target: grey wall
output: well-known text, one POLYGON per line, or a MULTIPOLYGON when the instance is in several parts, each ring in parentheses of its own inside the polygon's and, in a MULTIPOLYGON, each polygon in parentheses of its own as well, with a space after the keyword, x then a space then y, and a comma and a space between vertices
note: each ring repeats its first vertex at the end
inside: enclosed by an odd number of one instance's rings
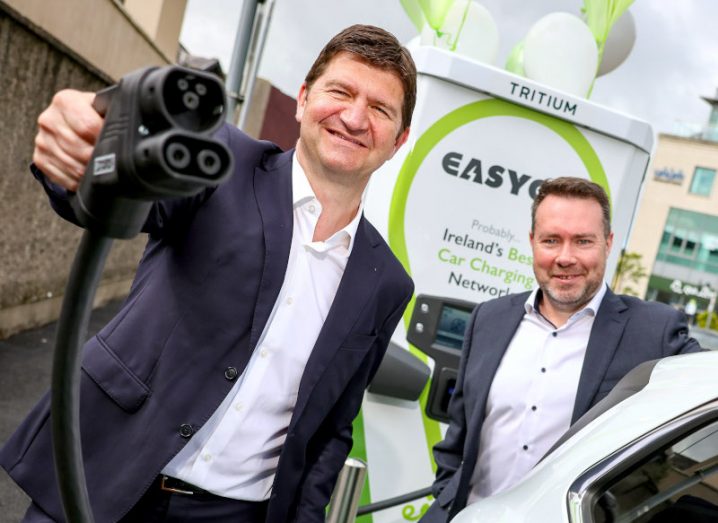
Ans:
MULTIPOLYGON (((63 290, 81 233, 76 227, 63 221, 52 212, 40 187, 29 172, 37 117, 56 91, 68 87, 94 91, 106 85, 106 81, 61 46, 25 20, 15 18, 0 2, 0 339, 20 330, 54 320, 58 314, 63 290)), ((144 244, 144 237, 129 241, 116 241, 107 263, 97 301, 102 302, 125 293, 144 244)))

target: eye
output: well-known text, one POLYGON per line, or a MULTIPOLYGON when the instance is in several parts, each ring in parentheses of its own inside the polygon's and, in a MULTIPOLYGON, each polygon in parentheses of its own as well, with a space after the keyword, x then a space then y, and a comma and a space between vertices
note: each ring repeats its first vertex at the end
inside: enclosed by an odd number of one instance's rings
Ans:
POLYGON ((372 108, 381 115, 388 118, 390 117, 389 113, 384 107, 377 105, 376 105, 372 107, 372 108))

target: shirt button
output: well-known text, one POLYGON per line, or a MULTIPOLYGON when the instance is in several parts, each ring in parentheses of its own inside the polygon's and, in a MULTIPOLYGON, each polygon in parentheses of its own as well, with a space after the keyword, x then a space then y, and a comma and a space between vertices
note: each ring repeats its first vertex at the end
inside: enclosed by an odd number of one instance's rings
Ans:
POLYGON ((179 433, 181 437, 185 438, 189 438, 193 435, 194 431, 193 427, 189 424, 182 424, 179 429, 179 433))
POLYGON ((262 358, 266 358, 268 356, 269 352, 267 349, 263 349, 260 351, 260 355, 262 358))
POLYGON ((544 367, 542 367, 541 370, 542 373, 546 373, 546 368, 544 367))
POLYGON ((552 333, 553 337, 557 337, 557 332, 555 331, 553 332, 552 333))
POLYGON ((523 445, 523 447, 522 447, 524 451, 527 451, 529 449, 528 445, 523 445))
POLYGON ((204 454, 202 457, 203 461, 208 462, 212 460, 212 458, 211 454, 204 454))
POLYGON ((236 403, 234 408, 235 408, 236 411, 241 412, 243 409, 243 404, 241 402, 237 402, 239 403, 236 403))
POLYGON ((537 405, 536 407, 535 405, 531 407, 532 412, 533 411, 536 411, 537 409, 537 405))
POLYGON ((314 214, 316 212, 316 208, 315 205, 311 204, 308 207, 309 212, 312 214, 314 214))
POLYGON ((236 379, 238 375, 238 370, 234 367, 231 366, 226 368, 224 372, 224 376, 228 381, 232 381, 236 379))
POLYGON ((290 305, 293 303, 293 299, 291 296, 287 298, 286 302, 289 306, 290 305))

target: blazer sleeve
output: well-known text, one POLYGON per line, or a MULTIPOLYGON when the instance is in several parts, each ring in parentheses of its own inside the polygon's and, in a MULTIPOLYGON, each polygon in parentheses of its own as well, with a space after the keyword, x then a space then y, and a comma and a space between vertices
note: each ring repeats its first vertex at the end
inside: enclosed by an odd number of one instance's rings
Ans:
POLYGON ((663 352, 663 356, 670 356, 698 352, 705 349, 701 348, 697 341, 689 336, 688 329, 687 318, 683 312, 668 308, 668 317, 665 323, 662 346, 663 352))
POLYGON ((53 183, 47 179, 42 171, 33 163, 30 166, 30 171, 35 178, 42 186, 49 200, 51 206, 56 213, 64 219, 79 226, 73 210, 69 202, 70 193, 62 187, 53 183))
POLYGON ((297 501, 297 509, 293 521, 297 523, 324 522, 326 509, 339 473, 352 447, 352 424, 360 410, 364 391, 375 375, 393 333, 413 293, 413 285, 409 290, 408 294, 386 320, 379 330, 373 346, 368 353, 373 355, 365 372, 358 372, 352 379, 311 442, 307 452, 307 462, 297 501))
MULTIPOLYGON (((436 478, 432 488, 432 493, 437 500, 442 492, 455 475, 462 465, 462 460, 467 429, 466 406, 464 398, 464 383, 466 379, 466 368, 473 342, 473 338, 476 333, 476 319, 482 304, 478 304, 475 308, 466 329, 455 390, 451 397, 448 408, 448 412, 450 420, 448 428, 443 440, 434 446, 433 453, 437 467, 436 478)), ((442 505, 448 504, 449 499, 442 505)))
MULTIPOLYGON (((162 236, 168 231, 175 231, 190 222, 195 210, 206 201, 216 188, 208 188, 193 196, 184 198, 174 198, 157 201, 152 205, 146 221, 141 231, 156 237, 162 236)), ((78 219, 70 202, 71 193, 47 179, 43 173, 33 164, 30 171, 41 184, 47 195, 53 210, 62 218, 82 228, 82 225, 78 219)))

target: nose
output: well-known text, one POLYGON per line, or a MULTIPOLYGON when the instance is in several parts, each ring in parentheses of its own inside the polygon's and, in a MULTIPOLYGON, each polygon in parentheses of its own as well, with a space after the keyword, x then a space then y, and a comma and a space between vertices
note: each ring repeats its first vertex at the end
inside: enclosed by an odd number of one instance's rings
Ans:
POLYGON ((556 258, 556 262, 559 266, 564 267, 569 266, 576 263, 576 258, 573 252, 573 248, 569 241, 562 245, 560 250, 556 258))
POLYGON ((365 131, 368 127, 368 108, 365 103, 358 100, 356 100, 347 105, 341 113, 341 120, 349 131, 356 132, 360 132, 365 131))

